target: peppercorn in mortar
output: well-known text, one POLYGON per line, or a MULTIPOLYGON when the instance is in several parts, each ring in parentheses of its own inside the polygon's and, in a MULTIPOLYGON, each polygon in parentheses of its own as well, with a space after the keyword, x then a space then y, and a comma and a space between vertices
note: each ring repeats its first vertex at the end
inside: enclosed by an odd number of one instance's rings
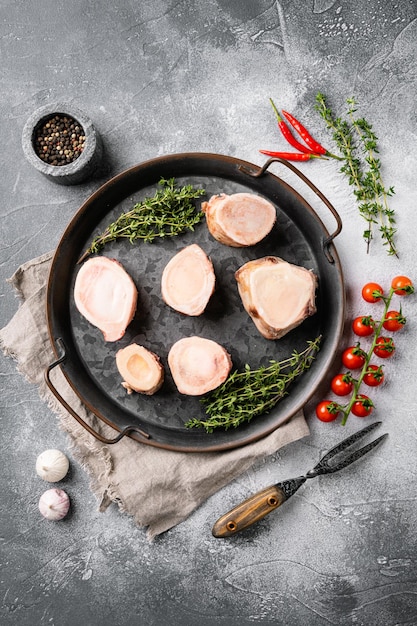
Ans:
POLYGON ((84 130, 79 122, 70 116, 64 115, 58 113, 42 121, 35 130, 34 143, 34 148, 37 156, 49 165, 58 166, 66 165, 76 160, 81 154, 84 148, 85 142, 84 130))

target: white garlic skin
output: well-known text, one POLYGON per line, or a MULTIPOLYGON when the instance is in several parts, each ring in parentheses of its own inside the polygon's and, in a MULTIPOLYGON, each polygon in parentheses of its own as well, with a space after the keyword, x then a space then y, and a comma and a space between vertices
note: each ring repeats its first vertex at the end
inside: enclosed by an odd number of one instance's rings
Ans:
POLYGON ((60 489, 54 488, 44 492, 39 501, 39 509, 41 514, 47 519, 53 521, 58 521, 64 518, 68 513, 70 506, 70 502, 69 497, 66 492, 60 489))
POLYGON ((38 456, 36 463, 36 472, 42 479, 48 482, 57 482, 63 479, 68 472, 69 466, 69 461, 65 454, 56 449, 47 449, 38 456))

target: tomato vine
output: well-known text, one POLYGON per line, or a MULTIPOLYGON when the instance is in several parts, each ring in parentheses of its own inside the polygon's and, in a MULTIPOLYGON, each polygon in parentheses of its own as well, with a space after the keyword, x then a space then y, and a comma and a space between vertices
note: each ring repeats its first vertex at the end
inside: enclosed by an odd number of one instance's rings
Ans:
POLYGON ((342 363, 347 369, 361 371, 357 377, 352 376, 351 371, 335 376, 332 381, 331 388, 336 395, 345 396, 351 393, 349 401, 345 404, 329 400, 323 400, 316 406, 316 416, 322 421, 328 422, 333 421, 341 414, 341 424, 345 425, 350 413, 360 417, 367 417, 372 412, 374 405, 371 399, 360 391, 362 383, 370 387, 377 387, 385 380, 382 366, 371 364, 372 357, 376 356, 383 359, 389 359, 395 352, 395 344, 392 338, 380 335, 384 331, 397 332, 403 328, 406 322, 400 307, 400 312, 389 310, 393 296, 410 296, 414 291, 413 283, 408 277, 398 276, 392 280, 388 294, 384 294, 382 287, 375 283, 367 283, 362 290, 362 297, 366 302, 374 304, 381 302, 385 305, 380 321, 376 321, 370 316, 359 316, 353 321, 352 328, 356 335, 362 338, 370 337, 370 344, 366 350, 358 343, 345 349, 342 356, 342 363))

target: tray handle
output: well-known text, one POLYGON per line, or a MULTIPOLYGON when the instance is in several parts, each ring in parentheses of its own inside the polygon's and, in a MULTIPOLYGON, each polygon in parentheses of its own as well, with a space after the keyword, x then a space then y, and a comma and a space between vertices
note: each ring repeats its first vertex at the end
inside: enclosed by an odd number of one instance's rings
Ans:
POLYGON ((271 158, 266 161, 264 165, 255 172, 250 170, 245 166, 240 166, 239 169, 248 175, 257 178, 265 174, 272 163, 276 162, 280 162, 288 168, 307 184, 329 209, 336 220, 337 226, 335 231, 328 237, 322 243, 324 253, 329 263, 334 263, 334 259, 329 249, 331 244, 335 238, 342 230, 342 221, 339 214, 330 202, 316 186, 299 170, 291 163, 289 161, 279 158, 271 158))
POLYGON ((57 338, 56 343, 58 345, 60 356, 54 362, 47 366, 44 375, 46 384, 55 397, 64 407, 77 421, 82 426, 93 436, 102 443, 107 444, 114 444, 120 441, 125 436, 134 433, 145 439, 149 439, 150 435, 142 430, 134 426, 128 426, 121 430, 115 438, 109 439, 105 437, 95 430, 81 418, 62 396, 56 388, 51 380, 50 375, 51 371, 57 366, 64 362, 67 356, 64 342, 63 342, 62 338, 57 338))

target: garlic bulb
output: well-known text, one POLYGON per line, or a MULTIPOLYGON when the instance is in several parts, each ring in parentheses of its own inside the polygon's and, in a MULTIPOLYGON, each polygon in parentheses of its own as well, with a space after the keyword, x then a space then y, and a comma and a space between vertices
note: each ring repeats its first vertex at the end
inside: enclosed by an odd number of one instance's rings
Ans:
POLYGON ((50 482, 57 482, 63 479, 67 474, 69 467, 69 461, 65 454, 56 449, 48 449, 39 455, 36 462, 36 473, 44 480, 50 482))
POLYGON ((66 492, 60 489, 53 488, 44 492, 39 501, 39 509, 42 515, 48 520, 57 521, 63 519, 68 513, 70 506, 70 502, 69 497, 66 492))

